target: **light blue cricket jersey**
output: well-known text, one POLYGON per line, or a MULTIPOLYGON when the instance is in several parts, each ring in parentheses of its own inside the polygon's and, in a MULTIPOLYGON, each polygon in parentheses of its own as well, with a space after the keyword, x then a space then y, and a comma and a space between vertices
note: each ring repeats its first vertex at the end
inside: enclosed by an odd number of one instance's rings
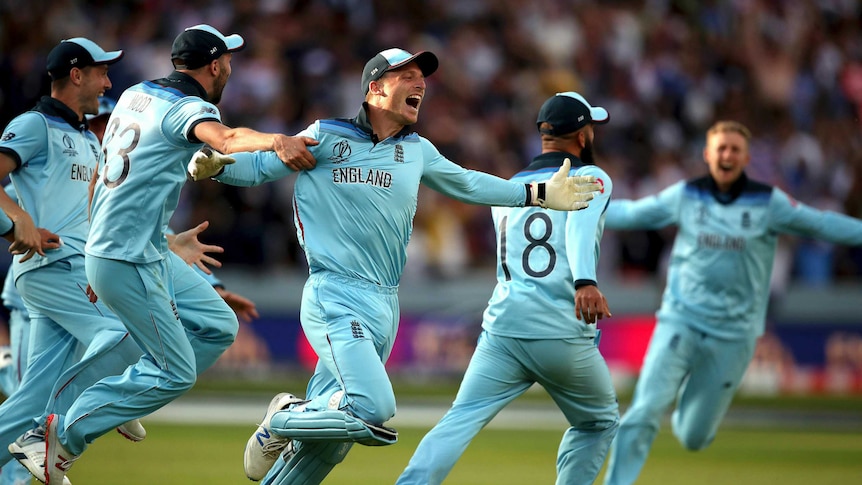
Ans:
POLYGON ((168 78, 139 83, 126 90, 120 97, 108 122, 103 142, 103 164, 96 186, 92 208, 92 223, 86 248, 87 254, 135 263, 148 263, 162 259, 169 249, 163 230, 176 209, 182 188, 186 182, 187 164, 193 154, 204 145, 191 134, 194 126, 203 121, 221 121, 217 107, 206 100, 206 92, 192 77, 174 71, 168 78))
POLYGON ((777 239, 780 233, 811 237, 848 245, 862 245, 862 221, 830 211, 820 211, 795 201, 780 189, 750 180, 744 174, 728 193, 720 194, 712 178, 708 176, 676 184, 655 195, 635 201, 620 200, 611 202, 606 216, 606 227, 616 229, 655 229, 674 224, 679 229, 672 249, 663 301, 657 315, 660 320, 671 324, 686 325, 718 338, 737 339, 756 337, 763 333, 769 293, 769 285, 777 239))
POLYGON ((525 183, 548 180, 556 173, 565 158, 570 158, 573 167, 569 175, 594 175, 603 185, 603 189, 591 202, 587 209, 572 212, 549 210, 534 207, 518 208, 494 207, 491 211, 497 238, 497 283, 484 314, 482 328, 492 334, 515 338, 547 339, 595 337, 596 327, 576 318, 574 302, 576 287, 597 284, 596 272, 604 223, 604 213, 612 192, 612 182, 606 172, 594 165, 585 165, 575 156, 567 153, 553 152, 537 156, 530 165, 513 177, 513 181, 525 183))
MULTIPOLYGON (((420 182, 437 191, 454 199, 473 204, 523 206, 526 201, 526 186, 522 183, 515 183, 484 173, 468 170, 445 158, 429 141, 406 128, 396 135, 376 143, 363 108, 357 118, 318 120, 298 135, 318 139, 320 144, 309 148, 317 161, 315 169, 298 173, 295 186, 294 215, 298 238, 305 252, 311 272, 325 270, 389 287, 399 285, 407 255, 406 248, 411 235, 420 182)), ((215 179, 228 184, 247 186, 271 181, 291 173, 273 152, 235 154, 236 164, 225 166, 225 171, 215 179)))
POLYGON ((16 276, 70 256, 83 253, 89 227, 87 218, 88 186, 97 162, 99 142, 96 136, 88 130, 86 122, 79 119, 77 114, 58 100, 46 96, 41 98, 34 110, 21 114, 10 122, 0 139, 0 151, 16 160, 18 167, 10 173, 10 179, 17 193, 19 204, 32 218, 36 226, 44 228, 60 236, 64 244, 59 249, 46 252, 46 256, 36 255, 24 263, 20 263, 20 255, 14 258, 16 276))

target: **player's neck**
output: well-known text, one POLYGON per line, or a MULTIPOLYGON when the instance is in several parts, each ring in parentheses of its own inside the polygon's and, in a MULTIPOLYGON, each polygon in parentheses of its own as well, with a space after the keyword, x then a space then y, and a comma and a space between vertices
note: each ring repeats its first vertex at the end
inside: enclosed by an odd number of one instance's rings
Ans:
POLYGON ((376 135, 378 140, 384 140, 399 133, 403 129, 405 125, 396 122, 386 115, 384 111, 376 107, 369 105, 368 114, 368 120, 372 128, 374 135, 376 135))
POLYGON ((51 90, 51 97, 61 102, 74 112, 78 117, 79 120, 83 120, 84 116, 83 110, 77 99, 76 93, 67 89, 62 90, 51 90))

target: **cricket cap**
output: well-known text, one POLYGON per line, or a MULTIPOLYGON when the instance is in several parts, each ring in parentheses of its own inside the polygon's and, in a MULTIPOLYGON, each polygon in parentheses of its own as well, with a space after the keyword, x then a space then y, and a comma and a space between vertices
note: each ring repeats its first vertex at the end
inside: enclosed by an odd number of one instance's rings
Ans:
POLYGON ((545 101, 538 114, 537 125, 540 133, 555 136, 561 136, 578 130, 588 124, 606 124, 609 120, 609 114, 604 108, 591 106, 580 94, 571 91, 558 93, 545 101), (545 122, 549 124, 549 128, 543 129, 541 125, 545 122))
POLYGON ((226 36, 213 27, 205 24, 200 24, 188 28, 177 36, 172 45, 171 58, 176 69, 196 69, 205 65, 227 53, 239 51, 245 47, 245 40, 238 34, 233 34, 226 36))
POLYGON ((436 71, 439 65, 438 57, 429 51, 421 51, 415 54, 412 54, 400 48, 392 48, 382 51, 376 55, 367 62, 364 68, 362 76, 362 89, 364 94, 368 94, 370 82, 380 79, 386 72, 397 69, 415 61, 425 77, 428 77, 436 71))
POLYGON ((81 36, 62 41, 49 52, 47 59, 47 70, 53 81, 69 76, 71 69, 106 64, 112 64, 120 60, 124 53, 120 50, 107 52, 94 42, 81 36))

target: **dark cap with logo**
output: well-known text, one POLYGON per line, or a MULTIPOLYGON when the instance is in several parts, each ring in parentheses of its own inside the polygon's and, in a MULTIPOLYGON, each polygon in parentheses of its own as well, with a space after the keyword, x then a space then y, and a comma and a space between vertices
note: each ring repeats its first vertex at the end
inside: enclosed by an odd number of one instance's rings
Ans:
POLYGON ((429 76, 437 70, 439 63, 436 55, 428 51, 423 51, 413 54, 398 48, 393 48, 382 51, 376 55, 367 62, 364 68, 361 81, 363 93, 367 94, 369 90, 369 83, 378 80, 387 72, 401 67, 415 61, 425 77, 429 76))
POLYGON ((571 91, 559 93, 545 101, 539 112, 537 120, 537 127, 541 133, 553 136, 561 136, 576 131, 589 124, 603 124, 609 122, 609 114, 604 108, 591 106, 580 94, 571 91), (543 129, 541 124, 546 122, 551 126, 543 129))
POLYGON ((245 40, 238 34, 233 34, 226 36, 211 26, 205 24, 201 24, 188 28, 176 37, 172 45, 171 58, 175 68, 193 70, 208 64, 227 53, 242 50, 245 46, 245 40))
POLYGON ((89 66, 112 64, 120 60, 124 54, 122 50, 106 52, 101 47, 91 40, 81 37, 77 37, 62 41, 52 49, 47 58, 47 70, 53 81, 69 76, 71 69, 76 68, 82 69, 89 66))

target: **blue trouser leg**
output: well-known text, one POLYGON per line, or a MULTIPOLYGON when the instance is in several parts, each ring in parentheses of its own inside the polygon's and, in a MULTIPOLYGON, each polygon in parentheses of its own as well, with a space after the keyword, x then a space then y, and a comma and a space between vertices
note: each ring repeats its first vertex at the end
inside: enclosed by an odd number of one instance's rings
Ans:
MULTIPOLYGON (((10 347, 12 355, 12 364, 3 369, 7 381, 3 383, 3 392, 5 396, 11 396, 18 387, 24 370, 26 370, 26 364, 28 353, 30 326, 29 316, 25 309, 10 308, 8 325, 10 336, 10 347)), ((32 479, 30 472, 17 461, 10 461, 0 468, 0 485, 29 485, 32 479)), ((5 284, 15 284, 7 279, 5 284)))
MULTIPOLYGON (((49 405, 58 412, 66 411, 62 408, 97 377, 122 371, 122 366, 113 365, 118 355, 108 351, 127 336, 122 324, 102 305, 90 303, 84 291, 86 284, 82 257, 72 257, 20 275, 16 285, 31 312, 31 326, 28 365, 19 388, 0 408, 0 441, 8 444, 36 424, 41 424, 40 414, 50 411, 49 405), (79 368, 95 368, 103 370, 77 380, 74 365, 81 356, 80 346, 86 348, 79 368), (69 399, 58 403, 51 400, 58 395, 69 395, 69 399)), ((3 446, 0 461, 4 463, 12 458, 3 446)))
POLYGON ((210 365, 232 342, 238 324, 235 315, 210 285, 197 285, 202 278, 184 264, 178 264, 173 258, 146 264, 135 264, 87 256, 87 277, 98 296, 117 314, 145 354, 121 375, 106 377, 82 393, 72 406, 63 420, 60 439, 71 453, 80 455, 94 439, 124 422, 150 414, 190 389, 196 379, 199 361, 204 365, 210 365), (208 307, 203 315, 194 313, 194 308, 208 307), (183 301, 174 301, 182 296, 183 301))

